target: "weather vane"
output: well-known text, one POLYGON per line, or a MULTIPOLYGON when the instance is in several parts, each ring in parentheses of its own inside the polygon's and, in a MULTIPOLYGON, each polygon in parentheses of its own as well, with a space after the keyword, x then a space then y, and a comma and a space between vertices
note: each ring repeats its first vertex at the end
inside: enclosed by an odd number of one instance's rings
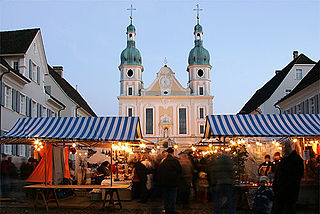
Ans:
POLYGON ((133 14, 133 10, 137 10, 136 9, 135 7, 134 9, 131 3, 131 7, 126 10, 130 10, 130 21, 132 25, 133 14))
POLYGON ((204 10, 199 8, 199 4, 196 5, 197 8, 196 8, 192 10, 197 11, 197 24, 199 24, 200 15, 200 11, 202 11, 204 10))

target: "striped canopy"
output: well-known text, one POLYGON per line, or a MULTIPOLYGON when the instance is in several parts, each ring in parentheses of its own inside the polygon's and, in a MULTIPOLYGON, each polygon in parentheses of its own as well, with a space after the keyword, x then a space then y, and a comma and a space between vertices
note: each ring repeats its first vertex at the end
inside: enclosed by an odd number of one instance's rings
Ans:
POLYGON ((25 141, 28 139, 42 139, 68 141, 68 140, 89 141, 136 141, 142 137, 140 128, 139 117, 48 117, 46 118, 22 118, 18 120, 14 126, 4 137, 4 142, 9 143, 13 143, 16 141, 25 141))
POLYGON ((260 114, 244 115, 240 114, 238 115, 213 115, 207 116, 206 127, 205 131, 204 138, 227 136, 234 137, 269 137, 302 136, 306 136, 320 137, 320 114, 279 114, 269 115, 260 114))

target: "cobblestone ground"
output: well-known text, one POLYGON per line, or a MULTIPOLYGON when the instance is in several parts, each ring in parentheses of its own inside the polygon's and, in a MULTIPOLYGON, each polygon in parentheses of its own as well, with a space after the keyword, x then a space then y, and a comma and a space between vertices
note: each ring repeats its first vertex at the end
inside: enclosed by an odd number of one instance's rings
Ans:
MULTIPOLYGON (((69 198, 60 200, 60 206, 63 208, 57 209, 54 202, 49 202, 49 211, 47 212, 43 206, 40 206, 36 209, 34 209, 31 203, 25 202, 2 202, 0 205, 0 214, 22 214, 43 213, 76 214, 85 214, 96 213, 94 214, 107 213, 122 214, 126 213, 133 214, 159 214, 164 213, 163 208, 161 201, 149 202, 145 204, 142 204, 135 201, 127 201, 123 202, 123 209, 116 208, 114 209, 108 208, 102 209, 102 201, 90 201, 90 199, 85 197, 69 197, 69 198)), ((184 209, 179 205, 177 205, 177 213, 182 214, 202 214, 213 213, 212 207, 212 203, 206 203, 192 202, 189 209, 184 209)), ((297 214, 314 214, 319 213, 314 209, 310 208, 312 207, 298 207, 297 214)), ((250 210, 237 210, 236 214, 251 214, 250 210)))

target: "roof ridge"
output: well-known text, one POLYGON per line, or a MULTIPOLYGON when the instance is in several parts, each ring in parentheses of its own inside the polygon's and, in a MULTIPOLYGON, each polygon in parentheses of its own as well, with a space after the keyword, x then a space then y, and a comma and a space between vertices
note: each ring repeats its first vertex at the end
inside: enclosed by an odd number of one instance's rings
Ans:
POLYGON ((36 30, 40 30, 40 28, 38 27, 36 28, 27 28, 23 29, 9 30, 1 30, 0 32, 16 32, 21 31, 36 30))

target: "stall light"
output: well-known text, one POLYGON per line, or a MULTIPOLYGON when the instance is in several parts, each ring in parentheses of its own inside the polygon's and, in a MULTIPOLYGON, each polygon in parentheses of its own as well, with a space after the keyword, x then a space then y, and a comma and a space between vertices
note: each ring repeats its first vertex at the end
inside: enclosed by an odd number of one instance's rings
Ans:
POLYGON ((69 152, 69 154, 72 154, 72 152, 69 152))
POLYGON ((314 143, 314 141, 310 141, 310 143, 314 143))
POLYGON ((160 146, 158 144, 157 149, 160 149, 160 146))
POLYGON ((213 145, 211 144, 209 144, 210 149, 213 145))
POLYGON ((87 152, 83 153, 86 155, 87 155, 87 152))
POLYGON ((221 150, 224 150, 224 147, 221 147, 221 150))
POLYGON ((174 149, 177 149, 178 147, 178 145, 174 145, 174 149))
POLYGON ((244 144, 245 144, 245 140, 243 139, 241 139, 241 143, 244 144))
POLYGON ((214 153, 217 153, 219 151, 215 150, 214 149, 214 153))
POLYGON ((232 140, 229 142, 234 146, 236 143, 232 140))
POLYGON ((258 146, 261 144, 257 141, 256 144, 258 146))
POLYGON ((235 153, 237 152, 233 152, 233 155, 237 154, 235 153))
POLYGON ((282 150, 282 147, 278 147, 279 150, 282 150))
POLYGON ((262 146, 262 143, 259 143, 260 146, 262 146))
POLYGON ((37 145, 39 144, 39 140, 35 140, 34 144, 37 145))
POLYGON ((76 147, 76 143, 72 143, 72 147, 75 148, 76 147))
POLYGON ((248 143, 247 147, 251 147, 250 143, 249 145, 248 143))
POLYGON ((296 137, 294 140, 293 138, 293 142, 297 142, 297 141, 296 137))
POLYGON ((273 146, 275 144, 275 140, 273 140, 272 142, 273 146))
POLYGON ((146 144, 142 143, 138 146, 141 146, 139 147, 143 149, 146 148, 146 144))
POLYGON ((83 154, 79 153, 79 157, 80 156, 83 154))
POLYGON ((37 147, 37 151, 40 151, 42 149, 38 148, 37 147))
POLYGON ((196 151, 196 148, 193 146, 191 147, 192 151, 196 151))
POLYGON ((308 145, 306 142, 304 146, 307 147, 308 145))
POLYGON ((40 148, 41 150, 43 147, 43 145, 41 145, 40 148))
POLYGON ((241 140, 239 138, 237 142, 239 144, 241 144, 241 140))
POLYGON ((150 151, 153 153, 157 152, 153 149, 150 151))
POLYGON ((315 141, 316 144, 318 144, 318 141, 315 141))
POLYGON ((280 144, 279 142, 276 142, 275 145, 276 146, 278 147, 280 144))

